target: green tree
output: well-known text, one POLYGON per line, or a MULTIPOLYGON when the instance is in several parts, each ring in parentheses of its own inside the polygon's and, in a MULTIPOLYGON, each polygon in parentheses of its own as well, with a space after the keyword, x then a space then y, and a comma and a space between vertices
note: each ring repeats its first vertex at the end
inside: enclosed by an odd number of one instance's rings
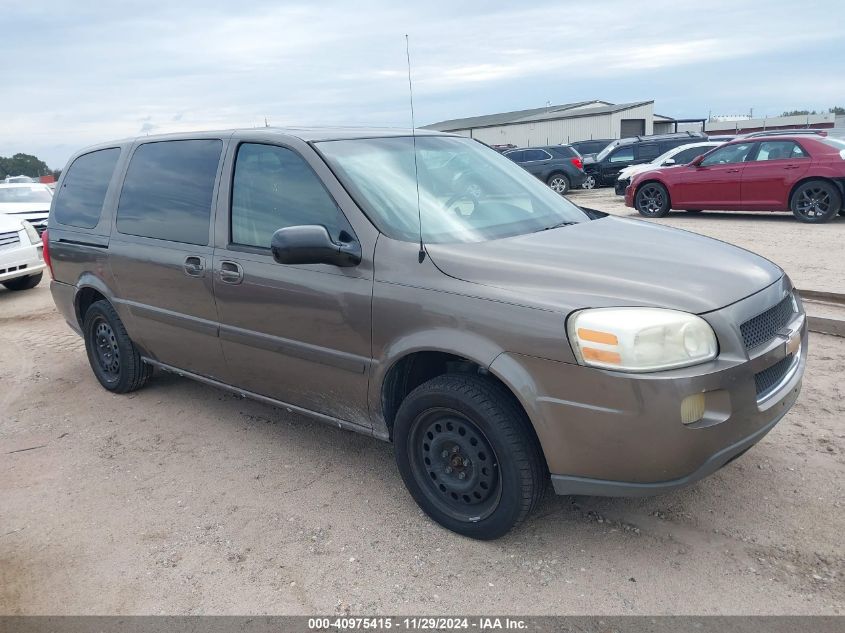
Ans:
POLYGON ((839 106, 835 106, 831 108, 829 108, 829 112, 834 114, 837 115, 845 115, 845 107, 839 106))
POLYGON ((35 178, 53 173, 44 161, 40 160, 36 156, 22 153, 18 153, 10 157, 0 157, 0 177, 23 175, 35 178))

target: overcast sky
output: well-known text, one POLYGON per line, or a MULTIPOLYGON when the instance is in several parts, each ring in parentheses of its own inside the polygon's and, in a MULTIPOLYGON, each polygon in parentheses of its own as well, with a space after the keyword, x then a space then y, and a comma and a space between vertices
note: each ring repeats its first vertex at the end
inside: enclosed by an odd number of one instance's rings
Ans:
POLYGON ((746 112, 775 115, 786 109, 816 109, 845 104, 845 14, 841 1, 682 0, 545 2, 392 2, 385 0, 333 2, 195 1, 191 0, 87 3, 82 0, 0 0, 0 156, 20 152, 37 154, 52 167, 61 167, 73 151, 91 143, 141 134, 183 130, 263 125, 266 116, 271 125, 409 125, 404 33, 410 34, 417 125, 440 120, 591 99, 624 102, 653 99, 658 113, 680 118, 746 112))

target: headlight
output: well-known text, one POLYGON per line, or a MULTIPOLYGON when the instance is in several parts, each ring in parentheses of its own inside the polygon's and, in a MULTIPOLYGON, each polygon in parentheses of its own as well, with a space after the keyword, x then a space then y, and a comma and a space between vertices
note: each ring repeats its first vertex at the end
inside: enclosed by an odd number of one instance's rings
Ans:
POLYGON ((668 309, 652 308, 600 308, 582 310, 569 317, 567 325, 568 335, 578 362, 583 365, 629 372, 657 371, 683 367, 711 360, 716 357, 718 350, 716 336, 709 324, 697 315, 668 309))
POLYGON ((26 220, 22 221, 22 225, 32 245, 37 245, 41 243, 40 237, 37 231, 31 223, 26 220))

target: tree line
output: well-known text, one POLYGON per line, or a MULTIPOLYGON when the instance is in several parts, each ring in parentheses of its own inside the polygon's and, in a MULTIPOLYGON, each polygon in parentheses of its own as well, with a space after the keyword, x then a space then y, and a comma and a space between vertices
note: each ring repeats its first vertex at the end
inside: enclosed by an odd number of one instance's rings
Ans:
POLYGON ((0 156, 0 181, 7 176, 17 176, 22 175, 34 178, 38 178, 42 176, 52 175, 57 178, 62 170, 51 170, 46 163, 35 156, 23 153, 17 153, 10 157, 6 157, 0 156))
POLYGON ((845 115, 845 107, 839 106, 833 106, 826 111, 806 110, 800 110, 784 111, 781 116, 814 115, 819 114, 832 113, 836 115, 845 115))

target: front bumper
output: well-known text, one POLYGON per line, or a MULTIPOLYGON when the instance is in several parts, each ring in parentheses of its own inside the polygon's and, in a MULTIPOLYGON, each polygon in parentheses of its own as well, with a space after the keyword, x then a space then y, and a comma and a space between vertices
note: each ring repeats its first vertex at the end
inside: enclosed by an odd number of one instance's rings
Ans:
POLYGON ((623 179, 619 178, 615 183, 614 188, 616 195, 624 196, 627 188, 630 183, 630 179, 628 178, 623 179))
POLYGON ((17 247, 0 249, 0 283, 21 277, 37 274, 46 267, 41 252, 41 245, 29 245, 25 232, 21 232, 21 242, 17 247))
MULTIPOLYGON (((706 364, 681 369, 647 374, 628 374, 521 356, 517 360, 533 383, 530 390, 521 389, 522 400, 537 431, 557 494, 632 496, 653 494, 685 486, 714 472, 761 439, 786 414, 798 397, 807 356, 807 322, 801 307, 787 327, 794 330, 792 352, 790 369, 769 390, 759 392, 754 378, 789 355, 785 339, 777 337, 751 350, 745 350, 738 326, 777 303, 793 288, 785 278, 748 298, 720 310, 702 315, 715 330, 720 344, 720 357, 706 364), (696 422, 685 426, 680 419, 681 402, 689 395, 705 394, 705 415, 696 422)), ((490 370, 496 373, 495 361, 490 370)))

